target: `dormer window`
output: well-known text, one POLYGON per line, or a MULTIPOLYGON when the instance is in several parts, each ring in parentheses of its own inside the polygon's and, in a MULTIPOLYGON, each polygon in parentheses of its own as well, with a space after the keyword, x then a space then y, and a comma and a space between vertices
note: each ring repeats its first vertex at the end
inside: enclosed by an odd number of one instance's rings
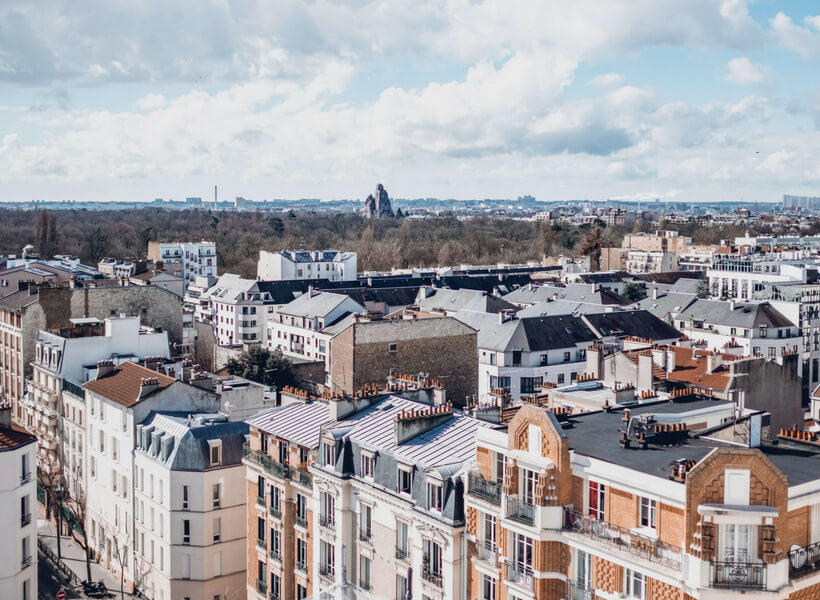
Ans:
POLYGON ((412 490, 412 470, 408 467, 399 466, 398 471, 398 479, 397 492, 410 495, 412 490))
POLYGON ((331 442, 327 441, 323 443, 323 465, 331 467, 335 466, 335 445, 331 442))
POLYGON ((222 463, 222 444, 221 440, 208 440, 209 447, 210 461, 210 466, 220 466, 222 463))
POLYGON ((438 482, 427 482, 427 506, 430 511, 442 512, 442 484, 438 482))

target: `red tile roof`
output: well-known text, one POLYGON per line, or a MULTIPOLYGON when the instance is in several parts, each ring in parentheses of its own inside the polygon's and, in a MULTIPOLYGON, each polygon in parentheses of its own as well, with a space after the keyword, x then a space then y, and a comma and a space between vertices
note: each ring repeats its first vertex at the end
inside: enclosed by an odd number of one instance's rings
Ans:
POLYGON ((159 389, 166 388, 176 381, 173 377, 166 376, 132 362, 125 362, 118 366, 109 374, 101 378, 87 382, 83 387, 88 390, 126 407, 132 406, 141 400, 140 393, 143 378, 157 378, 159 389))
POLYGON ((13 449, 29 443, 36 442, 36 436, 30 433, 15 423, 12 423, 10 427, 0 427, 0 451, 13 449))

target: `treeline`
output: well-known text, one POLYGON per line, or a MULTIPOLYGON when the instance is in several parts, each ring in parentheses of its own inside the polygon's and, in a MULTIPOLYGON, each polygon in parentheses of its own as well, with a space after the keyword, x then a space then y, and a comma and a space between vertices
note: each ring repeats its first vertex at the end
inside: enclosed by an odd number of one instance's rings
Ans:
MULTIPOLYGON (((216 241, 220 272, 233 272, 254 278, 259 250, 319 249, 329 248, 359 252, 359 270, 385 270, 395 267, 449 265, 465 263, 482 264, 536 260, 546 255, 590 253, 601 247, 620 245, 624 235, 640 228, 606 227, 600 222, 579 227, 493 218, 481 218, 464 221, 452 217, 418 220, 398 218, 368 220, 357 214, 292 212, 285 214, 254 212, 171 211, 162 209, 146 208, 130 210, 95 211, 75 210, 45 212, 0 209, 0 254, 19 253, 26 244, 45 245, 46 254, 69 254, 79 256, 85 263, 94 265, 103 257, 145 257, 149 240, 184 241, 206 239, 216 241)), ((694 237, 717 239, 739 235, 744 231, 693 230, 694 237)))

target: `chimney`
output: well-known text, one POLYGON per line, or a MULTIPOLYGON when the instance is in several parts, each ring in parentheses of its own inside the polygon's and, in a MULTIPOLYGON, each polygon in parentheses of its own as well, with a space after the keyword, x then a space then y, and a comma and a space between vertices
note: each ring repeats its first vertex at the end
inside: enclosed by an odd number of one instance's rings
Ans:
POLYGON ((515 319, 516 317, 516 311, 511 309, 504 309, 499 311, 498 315, 499 319, 499 325, 515 319))
POLYGON ((96 379, 100 379, 112 373, 115 369, 113 360, 108 359, 104 360, 98 361, 97 366, 97 370, 96 379))
POLYGON ((0 427, 5 428, 11 428, 12 403, 7 401, 0 403, 0 427))
POLYGON ((443 405, 430 407, 420 405, 420 409, 403 411, 394 419, 394 445, 400 445, 446 422, 453 416, 452 405, 448 403, 443 405))
POLYGON ((670 348, 666 350, 667 355, 666 364, 666 369, 667 373, 674 372, 676 365, 676 356, 675 351, 670 348))
POLYGON ((146 377, 141 379, 139 398, 141 399, 147 396, 155 391, 159 388, 159 381, 157 377, 146 377))
POLYGON ((707 358, 707 371, 711 373, 721 366, 722 362, 722 354, 718 352, 712 352, 707 358))
POLYGON ((194 373, 189 382, 191 385, 204 390, 212 392, 214 391, 214 380, 205 372, 197 372, 199 373, 194 373))
POLYGON ((656 286, 652 288, 652 298, 653 300, 657 300, 658 296, 658 290, 657 286, 656 286))
POLYGON ((730 311, 734 311, 736 308, 736 303, 735 299, 731 299, 729 302, 729 309, 730 311))

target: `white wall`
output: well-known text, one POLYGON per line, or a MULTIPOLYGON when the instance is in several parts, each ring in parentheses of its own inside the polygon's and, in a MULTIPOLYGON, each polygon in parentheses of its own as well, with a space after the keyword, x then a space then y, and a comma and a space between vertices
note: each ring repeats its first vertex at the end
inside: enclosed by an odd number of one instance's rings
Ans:
POLYGON ((21 447, 0 452, 0 490, 0 531, 4 531, 4 543, 0 545, 0 593, 3 599, 20 600, 24 598, 23 592, 24 582, 28 582, 28 600, 36 600, 38 586, 37 539, 36 454, 36 443, 31 443, 21 447), (28 508, 32 521, 23 527, 21 517, 21 500, 24 496, 28 497, 28 508), (32 560, 28 567, 22 568, 22 547, 24 538, 28 540, 28 553, 32 560), (28 481, 21 481, 23 454, 26 458, 30 475, 28 481))

